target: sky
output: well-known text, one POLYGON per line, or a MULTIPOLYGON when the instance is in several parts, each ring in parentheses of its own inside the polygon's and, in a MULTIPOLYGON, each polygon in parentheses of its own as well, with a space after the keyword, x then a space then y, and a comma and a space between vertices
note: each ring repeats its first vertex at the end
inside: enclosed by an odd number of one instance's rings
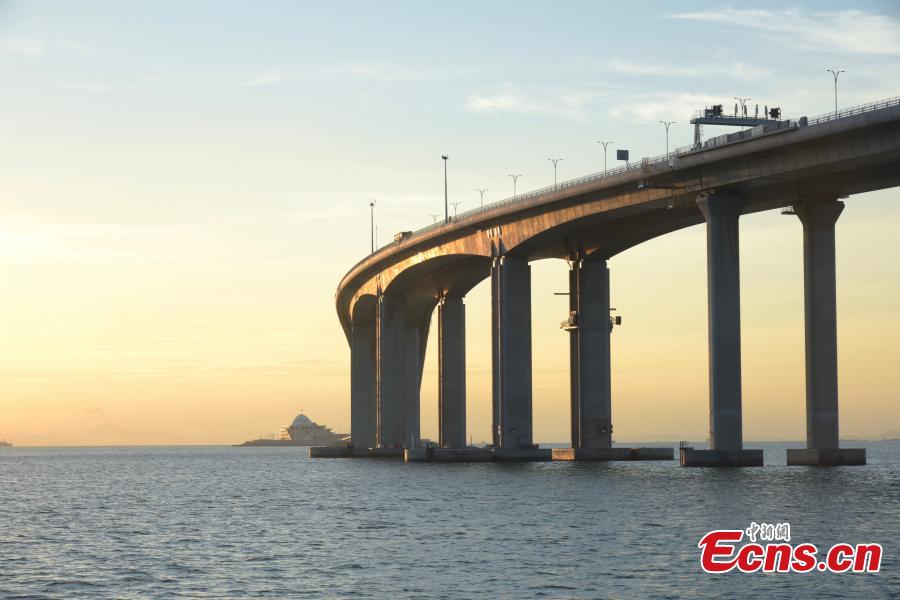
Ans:
MULTIPOLYGON (((518 192, 552 184, 550 157, 558 158, 561 181, 603 169, 602 139, 625 149, 635 158, 665 152, 662 120, 671 121, 670 146, 691 144, 693 111, 718 102, 732 107, 735 95, 782 109, 787 118, 833 111, 835 87, 827 68, 842 69, 837 102, 844 107, 900 95, 900 6, 895 2, 722 3, 718 2, 353 2, 91 1, 65 2, 0 2, 0 436, 20 445, 235 443, 277 431, 301 411, 338 430, 349 428, 349 350, 334 309, 334 291, 343 274, 369 251, 369 200, 375 199, 380 244, 397 231, 427 226, 443 208, 443 153, 449 154, 449 197, 462 211, 479 205, 478 187, 490 203, 513 194, 509 173, 520 173, 518 192)), ((701 225, 652 240, 610 260, 612 300, 624 322, 613 334, 613 421, 617 441, 704 440, 708 427, 705 236, 701 225)), ((842 436, 875 436, 900 429, 896 340, 900 335, 900 190, 851 196, 837 226, 839 377, 842 436)), ((744 434, 746 440, 805 439, 801 225, 775 211, 741 217, 744 434)), ((537 442, 569 440, 568 341, 558 324, 567 314, 565 261, 533 262, 534 431, 537 442)), ((468 430, 475 442, 490 438, 490 291, 484 282, 467 296, 468 430)), ((437 436, 437 359, 433 326, 422 387, 422 436, 437 436)))

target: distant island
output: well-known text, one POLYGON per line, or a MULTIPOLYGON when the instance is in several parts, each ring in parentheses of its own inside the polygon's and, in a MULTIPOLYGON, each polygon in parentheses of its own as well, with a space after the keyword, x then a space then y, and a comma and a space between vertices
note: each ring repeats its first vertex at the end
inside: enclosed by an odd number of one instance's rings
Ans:
POLYGON ((247 441, 237 446, 344 446, 350 443, 350 434, 336 433, 326 426, 317 424, 301 412, 288 427, 282 428, 278 437, 273 436, 247 441))

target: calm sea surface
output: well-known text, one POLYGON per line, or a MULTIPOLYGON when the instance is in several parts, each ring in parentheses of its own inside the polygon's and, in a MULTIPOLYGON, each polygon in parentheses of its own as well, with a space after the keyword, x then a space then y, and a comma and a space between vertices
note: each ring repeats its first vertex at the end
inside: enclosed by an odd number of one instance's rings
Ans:
POLYGON ((445 465, 338 459, 308 459, 304 448, 165 447, 110 448, 0 448, 0 597, 43 598, 243 597, 376 598, 654 598, 740 597, 777 598, 900 598, 900 442, 867 443, 870 464, 864 467, 786 468, 783 444, 747 444, 767 449, 765 469, 680 469, 676 462, 587 464, 561 463, 445 465), (790 522, 793 543, 814 542, 821 549, 837 542, 880 542, 885 548, 882 570, 879 574, 703 574, 699 568, 697 540, 712 528, 746 528, 750 522, 790 522))

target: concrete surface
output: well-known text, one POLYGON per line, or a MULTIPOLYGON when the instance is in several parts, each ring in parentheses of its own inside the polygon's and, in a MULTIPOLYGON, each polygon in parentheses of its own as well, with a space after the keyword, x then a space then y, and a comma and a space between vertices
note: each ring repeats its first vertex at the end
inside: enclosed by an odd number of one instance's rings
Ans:
POLYGON ((736 450, 697 450, 683 447, 680 451, 680 465, 686 467, 763 467, 763 451, 746 449, 736 450))
POLYGON ((552 448, 552 457, 553 461, 637 461, 660 460, 674 460, 674 448, 650 447, 616 448, 552 448))
POLYGON ((866 450, 862 448, 832 448, 828 449, 787 449, 787 464, 793 466, 827 466, 860 465, 866 465, 866 450))

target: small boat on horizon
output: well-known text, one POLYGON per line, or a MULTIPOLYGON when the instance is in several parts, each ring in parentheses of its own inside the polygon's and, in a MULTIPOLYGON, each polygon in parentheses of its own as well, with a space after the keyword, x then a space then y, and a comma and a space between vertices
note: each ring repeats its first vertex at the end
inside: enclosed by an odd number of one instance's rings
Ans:
POLYGON ((0 447, 9 447, 13 446, 13 444, 5 440, 0 440, 0 447))

